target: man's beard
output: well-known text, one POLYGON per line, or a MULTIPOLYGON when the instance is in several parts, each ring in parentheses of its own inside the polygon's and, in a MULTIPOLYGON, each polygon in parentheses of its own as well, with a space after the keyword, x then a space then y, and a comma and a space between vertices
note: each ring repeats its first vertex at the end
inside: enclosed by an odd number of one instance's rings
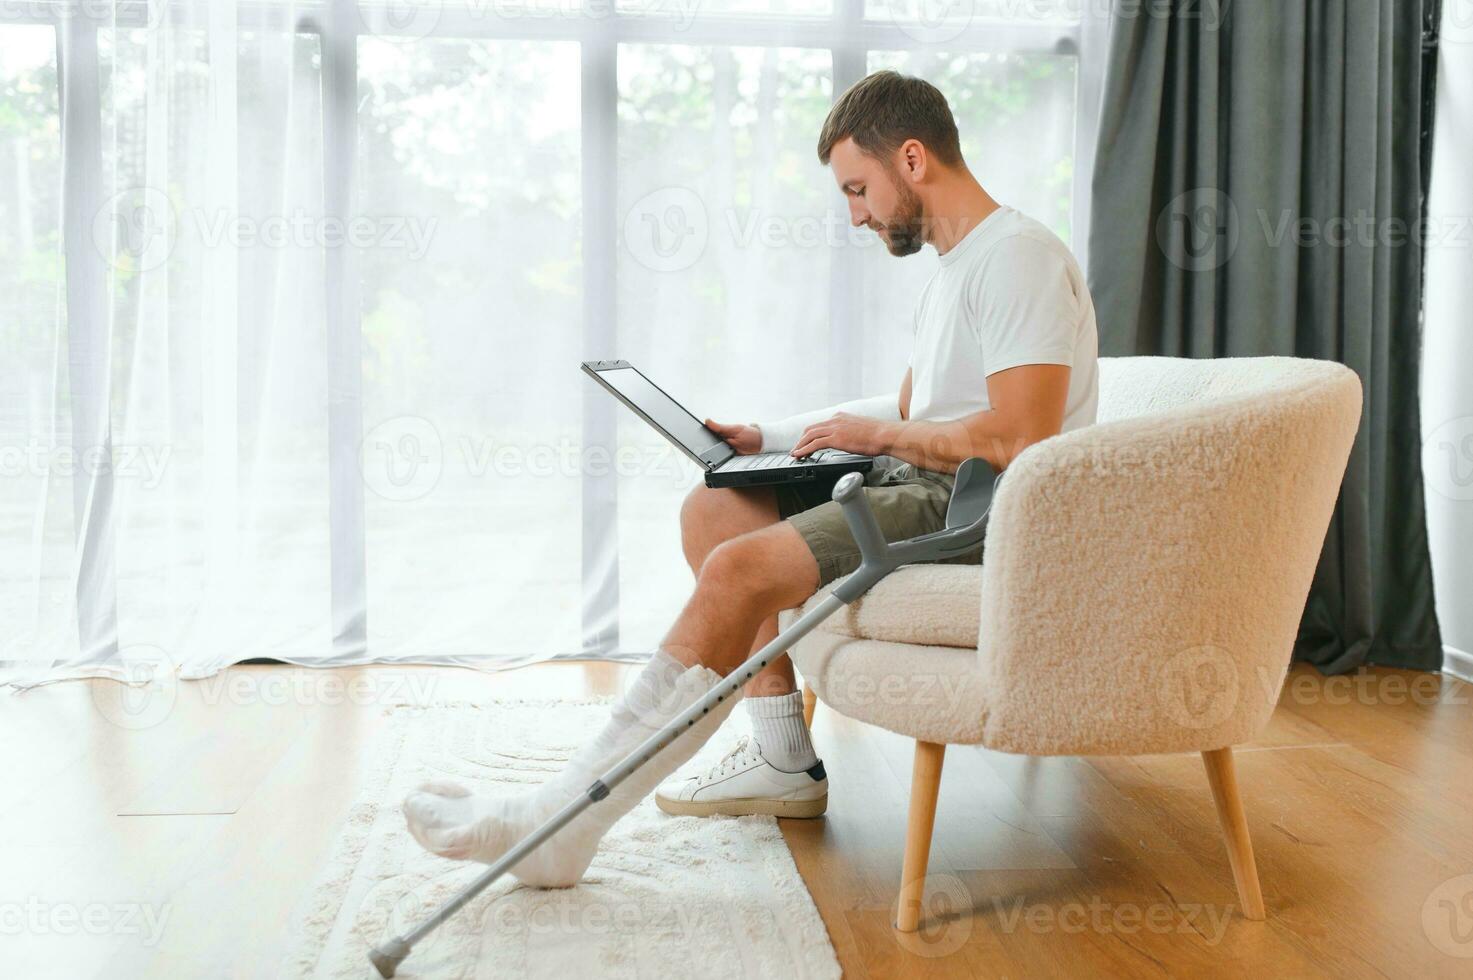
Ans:
POLYGON ((887 246, 890 253, 895 256, 906 256, 919 251, 925 242, 924 233, 924 209, 919 196, 901 181, 896 174, 890 173, 890 180, 897 193, 898 201, 895 213, 885 225, 887 246))

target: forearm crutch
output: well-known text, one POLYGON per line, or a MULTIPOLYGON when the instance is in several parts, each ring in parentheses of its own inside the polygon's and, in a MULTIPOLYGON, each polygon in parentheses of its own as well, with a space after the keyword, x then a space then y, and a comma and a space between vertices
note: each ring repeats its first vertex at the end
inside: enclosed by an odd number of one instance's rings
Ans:
POLYGON ((959 467, 942 530, 896 543, 887 543, 863 492, 863 476, 850 472, 837 482, 832 497, 839 503, 863 558, 859 568, 836 586, 829 595, 732 672, 661 731, 657 732, 491 865, 457 895, 414 929, 373 948, 368 957, 381 976, 389 979, 417 943, 591 805, 603 800, 623 779, 651 759, 704 714, 743 687, 746 682, 840 608, 858 598, 895 569, 909 563, 935 561, 964 554, 981 544, 998 476, 985 460, 973 457, 959 467))

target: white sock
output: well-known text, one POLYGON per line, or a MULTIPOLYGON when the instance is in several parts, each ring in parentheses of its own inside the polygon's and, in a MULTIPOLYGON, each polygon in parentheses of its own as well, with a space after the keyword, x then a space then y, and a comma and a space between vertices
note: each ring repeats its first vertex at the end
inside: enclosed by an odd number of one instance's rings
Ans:
MULTIPOLYGON (((426 783, 404 800, 403 807, 411 834, 427 849, 446 858, 492 863, 588 787, 600 776, 708 692, 722 677, 704 666, 685 667, 663 650, 657 651, 614 706, 608 722, 594 740, 574 754, 562 772, 532 792, 476 796, 459 784, 444 782, 426 783)), ((643 765, 510 870, 522 883, 540 887, 565 887, 576 883, 587 869, 605 832, 698 751, 725 719, 743 692, 738 689, 643 765)))
POLYGON ((812 767, 818 761, 803 714, 802 694, 796 691, 785 695, 747 698, 746 703, 753 735, 765 760, 777 769, 788 772, 799 772, 812 767))

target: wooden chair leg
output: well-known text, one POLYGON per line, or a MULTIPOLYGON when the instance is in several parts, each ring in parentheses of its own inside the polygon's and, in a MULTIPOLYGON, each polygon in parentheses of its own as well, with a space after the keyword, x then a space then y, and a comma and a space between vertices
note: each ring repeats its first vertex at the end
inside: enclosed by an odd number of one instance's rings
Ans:
POLYGON ((900 932, 915 932, 918 928, 945 749, 945 744, 917 740, 914 759, 906 841, 896 927, 900 932))
POLYGON ((803 714, 805 725, 811 729, 813 717, 816 705, 816 694, 810 685, 804 683, 803 690, 803 714))
POLYGON ((1248 919, 1257 921, 1265 919, 1265 909, 1248 827, 1238 787, 1232 750, 1228 747, 1202 753, 1220 824, 1226 841, 1230 863, 1244 915, 1248 919))

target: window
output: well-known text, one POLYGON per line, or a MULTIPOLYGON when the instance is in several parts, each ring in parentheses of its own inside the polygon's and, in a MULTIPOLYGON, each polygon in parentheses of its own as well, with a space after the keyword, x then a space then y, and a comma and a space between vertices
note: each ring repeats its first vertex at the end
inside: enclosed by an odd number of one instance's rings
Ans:
POLYGON ((301 661, 432 660, 502 665, 560 656, 641 655, 654 647, 689 587, 674 514, 698 474, 579 373, 579 359, 630 358, 700 414, 746 422, 895 387, 908 350, 911 303, 934 258, 891 259, 870 235, 848 228, 846 206, 813 151, 833 96, 876 67, 896 67, 934 80, 953 101, 969 163, 996 196, 1042 219, 1082 253, 1103 29, 1079 0, 604 0, 161 2, 119 4, 92 19, 46 1, 0 7, 0 173, 8 190, 0 227, 0 314, 4 335, 7 460, 30 444, 153 448, 168 457, 157 482, 25 464, 0 483, 0 566, 13 619, 31 626, 0 658, 99 663, 133 643, 158 643, 202 673, 250 655, 301 661), (59 90, 79 109, 63 123, 59 90))

